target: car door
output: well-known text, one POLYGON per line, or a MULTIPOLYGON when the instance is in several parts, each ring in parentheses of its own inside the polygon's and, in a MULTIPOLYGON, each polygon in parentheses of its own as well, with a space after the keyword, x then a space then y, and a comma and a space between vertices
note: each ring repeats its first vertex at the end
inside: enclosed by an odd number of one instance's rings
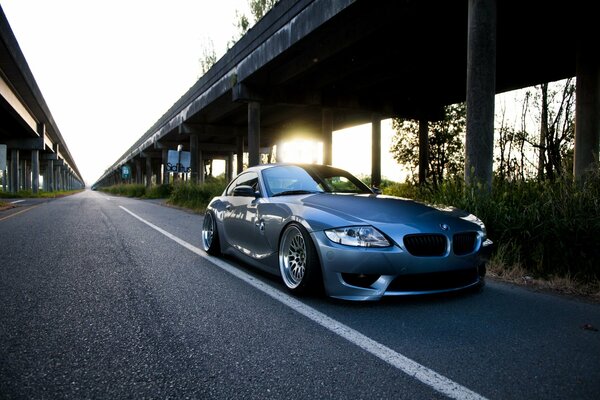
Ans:
POLYGON ((241 196, 235 195, 235 188, 241 186, 252 187, 255 191, 260 192, 258 180, 258 176, 256 172, 246 172, 237 177, 228 188, 226 193, 227 201, 223 222, 224 231, 228 242, 239 250, 248 255, 253 255, 256 251, 253 244, 256 240, 257 220, 257 207, 261 199, 254 196, 241 196))

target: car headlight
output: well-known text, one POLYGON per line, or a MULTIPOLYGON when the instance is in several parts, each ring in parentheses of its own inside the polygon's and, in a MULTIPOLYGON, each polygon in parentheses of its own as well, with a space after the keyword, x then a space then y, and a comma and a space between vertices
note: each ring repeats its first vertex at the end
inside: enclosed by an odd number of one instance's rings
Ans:
POLYGON ((487 233, 485 225, 481 220, 474 215, 470 214, 465 217, 460 218, 462 219, 476 224, 481 228, 484 238, 488 237, 487 236, 487 233))
POLYGON ((343 245, 359 247, 388 247, 392 244, 377 230, 370 226, 353 226, 351 227, 337 228, 324 231, 327 237, 332 241, 343 245))

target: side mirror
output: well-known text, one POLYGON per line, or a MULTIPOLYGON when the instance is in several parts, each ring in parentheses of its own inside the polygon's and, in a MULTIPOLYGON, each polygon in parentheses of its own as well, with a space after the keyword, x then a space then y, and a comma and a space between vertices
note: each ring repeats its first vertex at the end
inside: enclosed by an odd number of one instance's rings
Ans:
POLYGON ((251 186, 244 185, 240 185, 240 186, 235 187, 233 193, 234 196, 243 197, 251 197, 258 198, 259 196, 259 192, 255 191, 251 186))
POLYGON ((372 187, 371 190, 372 190, 374 194, 379 195, 383 194, 381 189, 376 187, 372 187))

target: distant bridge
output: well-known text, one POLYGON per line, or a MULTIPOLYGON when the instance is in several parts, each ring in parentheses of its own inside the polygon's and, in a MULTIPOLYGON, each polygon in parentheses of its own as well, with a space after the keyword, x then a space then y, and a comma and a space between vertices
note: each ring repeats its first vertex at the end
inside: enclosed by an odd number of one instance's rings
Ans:
MULTIPOLYGON (((590 2, 579 0, 564 2, 501 0, 436 1, 432 0, 379 1, 367 0, 282 0, 266 15, 105 172, 95 185, 103 186, 122 182, 120 171, 123 164, 132 166, 134 182, 161 183, 168 150, 181 146, 191 152, 191 180, 202 181, 205 160, 226 159, 228 178, 242 169, 243 154, 247 153, 250 166, 260 163, 260 154, 298 130, 309 132, 324 143, 324 163, 331 163, 332 131, 368 122, 372 123, 372 180, 375 185, 380 181, 380 121, 385 118, 402 117, 425 122, 442 118, 444 105, 467 101, 466 180, 490 184, 492 175, 494 124, 494 94, 506 91, 570 77, 577 76, 577 130, 575 146, 575 174, 577 178, 598 159, 600 136, 600 72, 597 48, 598 40, 590 2)), ((426 136, 422 135, 421 157, 425 151, 426 136)))
POLYGON ((2 191, 18 192, 20 190, 30 190, 36 194, 40 187, 40 176, 43 176, 43 190, 50 191, 84 188, 84 181, 53 118, 15 38, 4 13, 0 7, 0 165, 4 175, 2 185, 2 191))

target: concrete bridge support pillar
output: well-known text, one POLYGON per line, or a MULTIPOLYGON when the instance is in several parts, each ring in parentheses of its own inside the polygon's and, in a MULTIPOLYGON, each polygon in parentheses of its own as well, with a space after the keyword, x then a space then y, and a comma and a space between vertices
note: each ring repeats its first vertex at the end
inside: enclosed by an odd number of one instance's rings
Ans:
POLYGON ((489 190, 491 189, 493 169, 495 86, 496 76, 496 0, 469 0, 468 7, 467 79, 466 101, 467 109, 467 119, 465 159, 465 180, 468 185, 481 184, 489 190))
POLYGON ((226 178, 227 182, 231 181, 233 178, 233 163, 234 153, 232 152, 230 152, 227 158, 226 171, 226 178))
POLYGON ((152 160, 150 156, 149 155, 145 157, 145 167, 146 171, 145 176, 145 186, 149 189, 152 185, 152 160))
POLYGON ((135 183, 138 184, 142 184, 142 169, 141 160, 138 156, 135 160, 135 183))
POLYGON ((39 150, 31 150, 32 182, 32 193, 37 194, 39 190, 40 165, 39 162, 39 150))
POLYGON ((322 133, 321 131, 323 142, 323 164, 328 165, 332 165, 332 144, 333 122, 333 111, 330 109, 323 109, 322 112, 322 133))
POLYGON ((47 164, 45 180, 46 181, 47 179, 47 191, 52 193, 55 189, 54 176, 54 163, 51 159, 47 161, 47 164))
MULTIPOLYGON (((576 103, 575 141, 574 152, 574 177, 576 181, 581 180, 592 167, 599 162, 600 132, 600 57, 597 52, 597 44, 594 39, 596 37, 586 31, 590 27, 586 27, 584 31, 579 32, 579 40, 577 52, 576 103)), ((583 21, 587 21, 590 16, 583 16, 583 21)))
POLYGON ((244 138, 241 136, 237 136, 236 140, 237 148, 237 153, 236 160, 237 158, 236 174, 239 175, 243 170, 243 166, 244 144, 244 138))
POLYGON ((63 191, 65 190, 64 173, 64 168, 62 165, 58 167, 57 172, 57 177, 58 189, 59 191, 63 191))
POLYGON ((22 181, 23 181, 22 185, 24 190, 31 190, 32 186, 31 173, 30 163, 26 160, 21 160, 22 164, 22 173, 23 177, 22 181))
POLYGON ((61 166, 59 165, 55 168, 54 173, 55 171, 55 189, 56 191, 60 191, 63 189, 61 177, 61 166))
POLYGON ((59 191, 61 190, 60 173, 60 166, 56 165, 53 171, 53 172, 54 191, 59 191))
POLYGON ((199 162, 200 156, 199 151, 200 153, 198 138, 198 134, 190 134, 190 168, 191 166, 190 178, 192 183, 197 183, 202 180, 201 176, 203 176, 203 168, 201 168, 202 164, 199 162))
POLYGON ((156 185, 162 185, 162 172, 161 170, 162 162, 163 161, 154 159, 152 163, 152 174, 156 176, 156 185))
POLYGON ((15 193, 19 191, 20 180, 19 171, 19 149, 11 149, 10 177, 10 191, 15 193))
POLYGON ((381 186, 381 116, 376 114, 372 116, 372 140, 371 147, 372 145, 371 174, 371 186, 378 188, 381 186))
POLYGON ((203 184, 205 181, 205 161, 203 153, 199 148, 197 152, 198 162, 198 183, 203 184))
POLYGON ((168 149, 162 149, 162 167, 161 173, 165 175, 163 175, 163 180, 164 184, 169 184, 170 182, 170 173, 166 171, 166 167, 168 162, 168 149))
POLYGON ((260 163, 260 103, 256 101, 250 101, 248 104, 248 151, 249 155, 248 164, 249 167, 259 165, 260 163))
POLYGON ((419 184, 423 186, 426 182, 426 178, 428 169, 429 154, 428 153, 428 121, 422 118, 419 122, 419 184))

